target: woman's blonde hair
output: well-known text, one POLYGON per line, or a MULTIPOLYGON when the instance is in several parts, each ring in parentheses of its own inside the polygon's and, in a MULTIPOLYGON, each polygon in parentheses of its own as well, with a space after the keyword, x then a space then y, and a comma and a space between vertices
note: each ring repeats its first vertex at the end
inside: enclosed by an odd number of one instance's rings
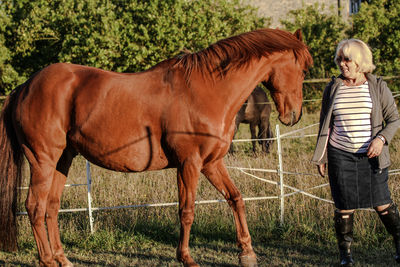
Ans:
POLYGON ((358 39, 345 39, 340 42, 337 47, 335 56, 334 61, 339 67, 342 56, 351 60, 356 63, 358 67, 360 72, 366 73, 370 73, 376 68, 373 63, 372 54, 371 50, 367 44, 362 41, 358 39))

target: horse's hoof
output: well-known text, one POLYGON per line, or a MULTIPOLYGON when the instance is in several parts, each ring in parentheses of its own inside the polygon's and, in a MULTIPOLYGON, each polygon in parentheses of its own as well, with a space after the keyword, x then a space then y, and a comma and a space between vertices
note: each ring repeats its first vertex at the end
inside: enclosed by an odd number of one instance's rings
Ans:
POLYGON ((73 267, 74 265, 65 257, 64 253, 62 253, 54 255, 55 260, 58 262, 61 267, 73 267))
POLYGON ((39 262, 39 266, 42 267, 58 267, 58 263, 54 260, 46 262, 41 261, 39 262))
POLYGON ((184 267, 201 267, 192 259, 185 261, 182 262, 184 267))
POLYGON ((200 265, 196 264, 198 263, 192 262, 190 263, 184 263, 184 267, 200 267, 200 265))
POLYGON ((257 260, 255 256, 245 255, 239 257, 239 262, 240 266, 245 267, 257 267, 257 260))
POLYGON ((181 254, 179 253, 177 253, 177 259, 181 262, 182 262, 184 267, 200 267, 193 259, 190 255, 181 256, 181 254))
POLYGON ((66 258, 65 257, 65 262, 64 260, 61 264, 62 267, 73 267, 74 265, 66 258))

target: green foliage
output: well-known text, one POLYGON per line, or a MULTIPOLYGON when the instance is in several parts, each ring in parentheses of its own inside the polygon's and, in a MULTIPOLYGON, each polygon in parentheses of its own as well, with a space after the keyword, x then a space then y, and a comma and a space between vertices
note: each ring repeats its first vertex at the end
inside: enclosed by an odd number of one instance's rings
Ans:
POLYGON ((268 25, 268 20, 256 17, 256 10, 238 0, 207 0, 201 1, 179 0, 154 0, 150 1, 136 0, 88 0, 84 1, 74 0, 69 1, 57 0, 52 1, 44 0, 20 1, 6 0, 1 2, 5 12, 0 13, 0 20, 5 21, 0 28, 0 51, 5 50, 0 59, 0 70, 7 69, 7 65, 15 68, 13 73, 2 71, 1 76, 3 83, 0 89, 0 93, 8 93, 9 89, 16 85, 16 80, 28 77, 35 72, 52 63, 59 62, 71 62, 121 72, 135 72, 144 70, 165 59, 172 57, 184 49, 195 51, 202 49, 219 39, 268 25), (3 39, 7 40, 4 45, 3 39))
MULTIPOLYGON (((121 72, 135 72, 147 69, 161 61, 176 55, 186 49, 194 52, 202 49, 220 39, 243 32, 270 25, 270 19, 257 17, 255 8, 247 5, 243 0, 206 0, 202 1, 182 0, 153 0, 149 1, 137 0, 88 0, 84 1, 40 0, 4 0, 0 7, 0 94, 8 94, 10 90, 37 71, 52 63, 59 62, 71 62, 121 72)), ((350 23, 337 16, 332 7, 330 12, 326 14, 319 11, 325 7, 319 4, 307 5, 300 9, 290 11, 281 22, 286 29, 293 32, 298 28, 302 29, 304 39, 309 47, 315 63, 306 78, 326 78, 339 73, 333 59, 338 41, 347 38, 359 38, 368 43, 372 48, 378 75, 398 75, 400 68, 400 17, 400 2, 393 0, 373 0, 363 2, 359 13, 352 16, 350 23)), ((305 98, 316 98, 323 85, 310 85, 305 92, 305 98)), ((395 86, 394 90, 400 89, 395 86)))
MULTIPOLYGON (((287 19, 280 22, 291 32, 298 28, 302 29, 304 40, 309 47, 314 60, 314 65, 307 77, 310 78, 328 78, 334 75, 338 75, 339 71, 333 60, 337 44, 343 39, 356 38, 363 40, 371 46, 373 53, 374 61, 377 67, 375 73, 382 76, 398 75, 400 68, 400 18, 399 14, 400 10, 400 1, 394 0, 374 0, 362 2, 360 10, 357 14, 352 15, 350 21, 346 22, 331 9, 330 14, 324 14, 319 11, 324 7, 317 4, 310 6, 306 6, 301 9, 290 11, 287 15, 287 19)), ((327 82, 317 83, 305 84, 304 89, 304 99, 319 99, 327 82)), ((392 91, 400 91, 398 79, 388 80, 388 83, 392 91)), ((319 109, 320 102, 305 103, 310 112, 319 109)))
POLYGON ((349 37, 361 39, 370 45, 372 49, 375 64, 377 68, 375 72, 381 75, 398 75, 400 71, 400 15, 400 1, 396 0, 372 0, 367 2, 363 2, 359 13, 353 16, 353 27, 348 33, 349 37))
POLYGON ((304 7, 305 8, 290 11, 287 16, 287 19, 280 21, 289 31, 293 31, 298 28, 301 28, 303 34, 303 38, 305 42, 309 47, 314 60, 314 67, 310 71, 307 77, 316 78, 325 78, 330 77, 333 73, 337 73, 336 66, 333 60, 337 43, 345 37, 345 32, 348 26, 341 17, 337 16, 332 7, 329 14, 320 13, 320 9, 324 9, 324 5, 320 6, 317 2, 316 4, 304 7))
POLYGON ((21 79, 18 76, 18 74, 14 69, 11 63, 12 54, 10 50, 6 45, 6 35, 7 27, 9 27, 11 23, 10 19, 5 12, 2 6, 0 6, 0 88, 3 88, 3 91, 7 93, 11 91, 13 86, 11 85, 19 83, 21 79))
POLYGON ((325 78, 339 73, 333 61, 336 46, 341 39, 352 38, 357 38, 362 40, 370 45, 372 49, 375 63, 377 67, 376 73, 380 75, 398 75, 400 68, 400 18, 399 14, 400 10, 400 1, 394 0, 373 0, 362 2, 360 11, 352 16, 350 21, 346 22, 340 17, 336 15, 332 8, 330 15, 321 13, 320 10, 325 9, 317 4, 288 12, 286 20, 280 21, 288 30, 292 31, 298 28, 302 29, 305 41, 310 48, 311 53, 314 59, 314 68, 311 69, 309 77, 314 78, 325 78))

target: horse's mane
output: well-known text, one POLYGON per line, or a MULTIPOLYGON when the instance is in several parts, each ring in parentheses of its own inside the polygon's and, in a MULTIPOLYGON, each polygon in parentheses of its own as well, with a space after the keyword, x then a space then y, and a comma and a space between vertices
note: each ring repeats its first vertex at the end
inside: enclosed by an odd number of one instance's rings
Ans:
POLYGON ((283 30, 275 29, 260 29, 221 40, 211 45, 205 49, 195 53, 186 53, 178 56, 176 65, 182 67, 185 71, 185 77, 188 80, 193 71, 199 72, 205 75, 210 75, 215 72, 220 76, 224 76, 229 70, 236 69, 244 65, 254 58, 260 58, 268 55, 274 52, 289 50, 293 50, 296 59, 300 62, 306 71, 312 63, 312 58, 306 45, 292 34, 283 30))

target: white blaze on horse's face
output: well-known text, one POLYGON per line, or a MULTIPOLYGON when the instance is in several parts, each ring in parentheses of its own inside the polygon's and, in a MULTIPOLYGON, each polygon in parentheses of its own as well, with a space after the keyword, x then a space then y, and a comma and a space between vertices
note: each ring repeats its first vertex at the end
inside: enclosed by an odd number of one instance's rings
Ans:
POLYGON ((268 81, 264 84, 270 91, 279 114, 279 120, 286 125, 291 126, 298 122, 301 116, 302 110, 302 101, 303 97, 302 92, 302 84, 304 79, 303 68, 298 62, 287 64, 289 60, 296 60, 288 57, 287 54, 283 54, 281 58, 272 66, 273 71, 272 71, 268 81))

